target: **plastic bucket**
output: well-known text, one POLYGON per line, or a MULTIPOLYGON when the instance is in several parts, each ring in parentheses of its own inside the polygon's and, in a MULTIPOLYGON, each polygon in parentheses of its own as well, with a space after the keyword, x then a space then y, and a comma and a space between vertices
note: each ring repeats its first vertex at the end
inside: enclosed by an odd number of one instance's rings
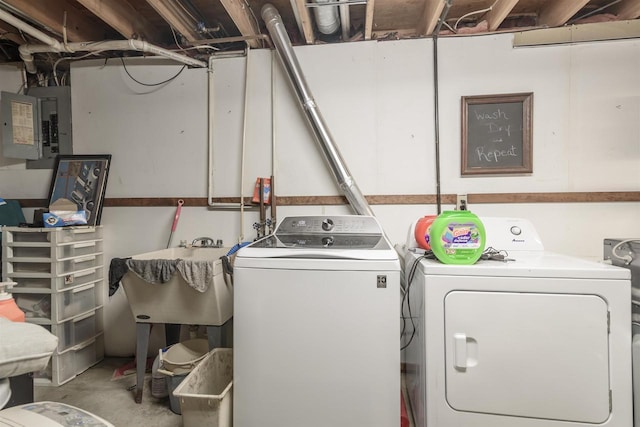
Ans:
POLYGON ((166 371, 176 371, 176 369, 191 370, 204 358, 209 350, 208 345, 208 341, 205 339, 193 339, 178 343, 170 347, 162 356, 161 363, 166 371))

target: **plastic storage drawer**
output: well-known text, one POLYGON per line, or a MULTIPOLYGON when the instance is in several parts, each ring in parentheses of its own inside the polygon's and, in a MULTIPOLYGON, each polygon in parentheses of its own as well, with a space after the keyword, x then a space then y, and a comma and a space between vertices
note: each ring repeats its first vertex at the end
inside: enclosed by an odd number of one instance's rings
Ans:
POLYGON ((14 293, 14 297, 17 304, 25 313, 27 320, 39 319, 60 322, 91 310, 96 307, 96 293, 95 284, 88 284, 90 285, 81 286, 54 294, 26 293, 14 293))
POLYGON ((22 246, 14 245, 9 247, 9 252, 12 252, 12 257, 36 257, 45 258, 50 257, 55 259, 75 257, 85 255, 100 253, 102 252, 102 241, 98 240, 60 244, 56 246, 22 246))
POLYGON ((54 324, 47 327, 52 333, 58 337, 58 353, 62 353, 68 349, 91 339, 99 332, 98 327, 98 322, 95 310, 91 312, 66 321, 59 324, 54 324))
POLYGON ((7 227, 3 230, 11 233, 10 242, 47 243, 55 244, 102 239, 102 226, 93 227, 85 226, 83 227, 47 228, 29 228, 7 227))
POLYGON ((103 335, 98 335, 92 340, 78 345, 61 353, 54 353, 48 366, 45 370, 35 373, 36 383, 40 385, 52 385, 57 386, 65 383, 103 359, 104 354, 103 335))
POLYGON ((6 260, 12 265, 7 274, 15 273, 19 273, 23 275, 31 273, 40 274, 52 274, 57 275, 73 273, 102 265, 102 254, 91 254, 82 256, 60 259, 56 261, 52 261, 48 258, 13 257, 6 260))
POLYGON ((74 286, 79 286, 92 283, 103 279, 102 266, 97 267, 55 277, 51 277, 46 273, 43 278, 36 274, 22 273, 8 273, 7 276, 18 284, 14 288, 17 293, 21 288, 42 289, 50 289, 57 291, 74 286))

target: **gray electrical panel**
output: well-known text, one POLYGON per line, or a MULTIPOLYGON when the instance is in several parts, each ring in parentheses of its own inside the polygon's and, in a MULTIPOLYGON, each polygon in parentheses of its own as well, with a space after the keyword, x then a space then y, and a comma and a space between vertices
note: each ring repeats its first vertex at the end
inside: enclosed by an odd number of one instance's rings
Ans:
POLYGON ((72 138, 71 105, 70 86, 54 86, 52 87, 38 87, 28 88, 25 96, 2 91, 3 145, 3 156, 7 158, 16 158, 27 159, 27 169, 53 169, 57 154, 73 154, 72 138))
POLYGON ((27 95, 35 97, 39 100, 40 106, 41 133, 42 135, 42 157, 38 160, 27 160, 27 169, 53 169, 57 154, 73 154, 72 139, 71 100, 71 92, 69 86, 52 86, 50 87, 33 87, 27 89, 27 95))

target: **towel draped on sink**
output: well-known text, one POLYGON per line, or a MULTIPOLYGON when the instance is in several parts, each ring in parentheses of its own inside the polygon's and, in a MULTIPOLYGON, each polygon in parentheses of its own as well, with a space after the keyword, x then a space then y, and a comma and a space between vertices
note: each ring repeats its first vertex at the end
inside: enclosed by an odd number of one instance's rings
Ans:
POLYGON ((200 292, 205 292, 213 281, 214 277, 214 260, 192 260, 178 259, 174 260, 162 259, 155 259, 147 260, 128 258, 125 263, 128 269, 146 282, 155 284, 168 282, 174 275, 177 270, 183 280, 191 287, 200 292))

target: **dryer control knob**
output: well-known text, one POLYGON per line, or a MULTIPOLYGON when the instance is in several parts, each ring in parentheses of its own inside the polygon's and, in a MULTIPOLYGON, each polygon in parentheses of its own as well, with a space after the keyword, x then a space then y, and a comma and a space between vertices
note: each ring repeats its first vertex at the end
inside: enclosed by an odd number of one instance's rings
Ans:
POLYGON ((510 230, 512 234, 517 236, 521 234, 522 230, 517 226, 512 226, 510 229, 510 230))
POLYGON ((323 237, 322 239, 322 243, 324 247, 331 247, 334 243, 334 238, 330 236, 326 237, 323 237))
POLYGON ((331 231, 334 227, 334 221, 329 218, 328 218, 322 221, 322 229, 325 231, 331 231))

